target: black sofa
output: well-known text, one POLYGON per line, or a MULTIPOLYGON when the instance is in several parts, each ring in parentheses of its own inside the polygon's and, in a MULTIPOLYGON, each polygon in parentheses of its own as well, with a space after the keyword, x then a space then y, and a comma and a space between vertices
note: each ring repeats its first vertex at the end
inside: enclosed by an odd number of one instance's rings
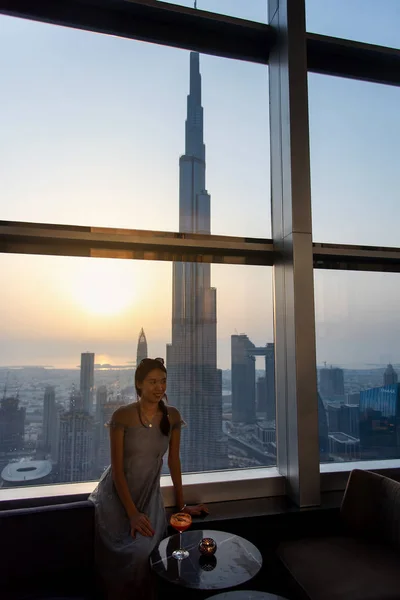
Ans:
POLYGON ((278 555, 297 584, 302 597, 312 600, 400 600, 400 483, 386 477, 366 471, 354 470, 350 475, 341 506, 339 528, 336 535, 311 537, 282 542, 278 548, 278 555))
POLYGON ((45 600, 49 598, 86 600, 97 597, 94 564, 94 506, 89 500, 65 504, 0 511, 0 600, 45 600))

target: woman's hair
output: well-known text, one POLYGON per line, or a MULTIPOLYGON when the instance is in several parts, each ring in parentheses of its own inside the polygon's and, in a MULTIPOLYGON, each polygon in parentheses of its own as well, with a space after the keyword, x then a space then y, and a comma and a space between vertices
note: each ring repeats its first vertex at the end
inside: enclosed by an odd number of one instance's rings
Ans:
MULTIPOLYGON (((145 358, 138 365, 135 372, 135 387, 138 398, 141 394, 139 384, 143 382, 147 375, 153 370, 158 369, 167 374, 167 371, 164 365, 164 360, 160 358, 153 359, 149 358, 145 358)), ((166 405, 163 399, 161 399, 158 404, 160 409, 162 412, 162 417, 160 423, 160 430, 164 435, 168 436, 170 431, 170 422, 166 405)))

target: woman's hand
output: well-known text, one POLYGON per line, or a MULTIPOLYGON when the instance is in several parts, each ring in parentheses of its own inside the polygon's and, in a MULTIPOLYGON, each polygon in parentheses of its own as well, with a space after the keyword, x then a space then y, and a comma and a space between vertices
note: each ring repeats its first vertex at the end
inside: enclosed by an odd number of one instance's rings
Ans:
POLYGON ((151 525, 148 517, 144 514, 138 512, 130 518, 131 531, 131 535, 134 539, 136 536, 136 532, 137 532, 146 537, 152 537, 155 533, 151 525))
POLYGON ((190 506, 185 506, 185 507, 182 512, 186 512, 192 516, 199 516, 203 514, 209 514, 209 511, 205 504, 199 504, 198 505, 190 506))

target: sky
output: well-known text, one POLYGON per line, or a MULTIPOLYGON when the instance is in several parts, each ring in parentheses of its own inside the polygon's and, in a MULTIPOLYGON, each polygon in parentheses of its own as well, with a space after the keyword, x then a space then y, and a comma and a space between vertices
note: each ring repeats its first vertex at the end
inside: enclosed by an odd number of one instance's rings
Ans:
MULTIPOLYGON (((1 219, 12 220, 174 231, 178 230, 178 160, 183 151, 189 71, 189 52, 181 50, 2 16, 0 20, 0 67, 3 93, 0 97, 0 147, 1 219)), ((165 344, 171 340, 171 263, 10 255, 0 255, 3 278, 1 302, 0 364, 50 364, 56 366, 75 366, 82 350, 96 351, 97 362, 123 363, 134 359, 139 328, 145 327, 150 355, 165 355, 165 344)), ((313 231, 314 241, 398 246, 399 187, 400 92, 399 88, 309 74, 309 98, 313 231)), ((268 67, 204 55, 201 59, 207 166, 207 187, 211 197, 211 233, 266 238, 271 237, 269 149, 268 67)), ((397 274, 317 272, 315 278, 318 361, 346 365, 400 361, 396 323, 400 287, 397 274)), ((218 324, 218 363, 221 368, 230 368, 230 334, 246 332, 257 346, 273 340, 272 269, 246 266, 212 265, 212 284, 217 288, 218 324)), ((379 6, 370 0, 307 0, 307 31, 385 45, 399 48, 400 17, 397 0, 381 0, 379 6)), ((198 7, 266 23, 267 13, 265 0, 199 0, 198 7)))

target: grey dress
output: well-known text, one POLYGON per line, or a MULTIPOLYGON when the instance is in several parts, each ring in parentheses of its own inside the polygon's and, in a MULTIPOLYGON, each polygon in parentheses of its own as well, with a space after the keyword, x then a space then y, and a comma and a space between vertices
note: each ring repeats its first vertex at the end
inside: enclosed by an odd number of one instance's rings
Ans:
POLYGON ((96 532, 96 563, 101 575, 108 585, 128 585, 134 589, 135 600, 144 597, 148 600, 150 595, 151 579, 149 564, 149 556, 155 547, 166 534, 167 525, 163 500, 160 487, 160 474, 163 462, 163 457, 168 448, 170 436, 165 436, 160 430, 158 422, 154 423, 152 427, 145 426, 139 420, 131 426, 125 426, 115 421, 114 416, 109 426, 124 428, 124 472, 133 501, 138 510, 148 516, 155 533, 153 537, 145 537, 138 533, 132 538, 129 520, 113 483, 111 465, 103 474, 96 488, 89 498, 95 504, 96 532))

